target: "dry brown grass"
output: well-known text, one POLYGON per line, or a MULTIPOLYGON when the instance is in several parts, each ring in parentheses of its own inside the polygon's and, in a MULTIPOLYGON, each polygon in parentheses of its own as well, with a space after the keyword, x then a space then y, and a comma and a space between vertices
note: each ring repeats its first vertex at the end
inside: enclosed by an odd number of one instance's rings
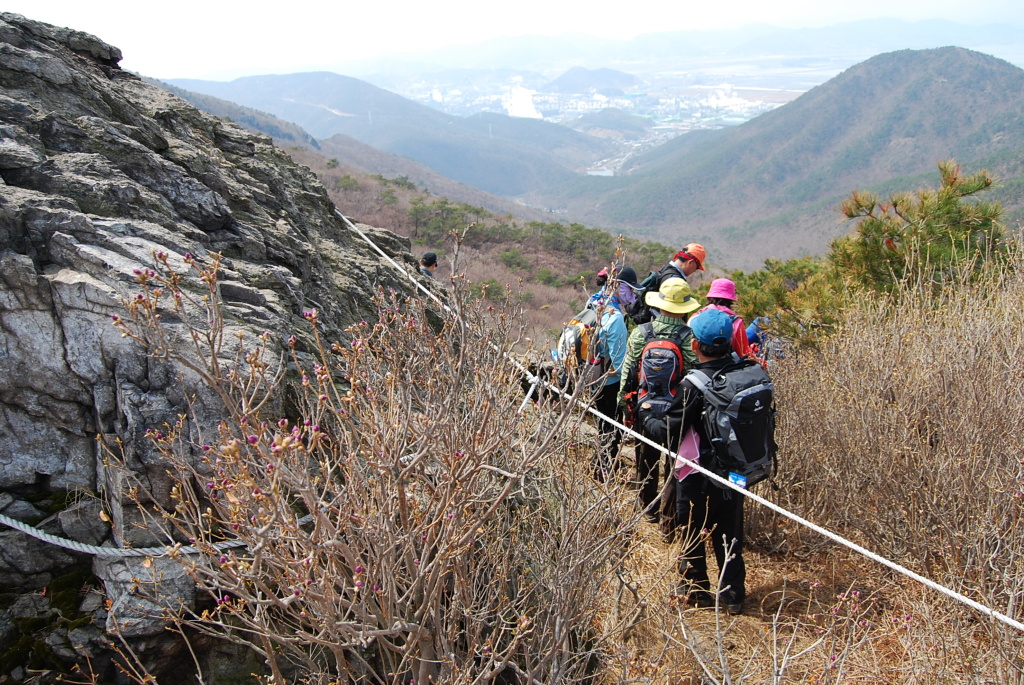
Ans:
MULTIPOLYGON (((1024 429, 1024 336, 1020 334, 1024 280, 1019 257, 1012 266, 946 292, 936 301, 907 286, 893 303, 865 297, 846 315, 836 335, 821 353, 792 353, 772 369, 780 412, 780 491, 761 493, 781 505, 1019 621, 1024 590, 1024 531, 1021 527, 1024 429)), ((857 682, 880 683, 1024 683, 1023 635, 755 505, 748 505, 748 599, 744 616, 725 620, 711 612, 683 611, 663 599, 632 655, 640 659, 630 677, 660 682, 738 683, 857 682)), ((665 586, 657 573, 670 565, 671 552, 654 535, 627 561, 652 587, 665 586)))
MULTIPOLYGON (((189 296, 165 259, 138 280, 147 286, 116 325, 149 350, 197 370, 224 398, 224 420, 212 435, 186 417, 151 433, 175 483, 169 498, 155 498, 144 480, 122 467, 127 498, 148 514, 149 528, 167 540, 189 541, 199 552, 175 556, 205 598, 196 606, 167 605, 168 615, 188 630, 245 644, 264 659, 274 683, 587 681, 632 612, 613 622, 598 620, 608 576, 630 549, 629 534, 640 515, 629 506, 623 483, 596 484, 590 479, 593 432, 580 423, 580 409, 565 401, 542 407, 522 402, 521 371, 505 354, 522 343, 521 317, 512 303, 469 299, 452 283, 457 320, 403 295, 381 291, 376 301, 380 321, 352 324, 344 341, 321 340, 315 310, 305 315, 313 327, 308 353, 289 340, 296 376, 289 386, 294 410, 268 400, 285 391, 271 333, 244 342, 237 357, 223 359, 208 341, 221 339, 216 266, 189 261, 208 288, 202 298, 189 296), (185 350, 167 344, 169 326, 194 335, 195 347, 185 350), (221 550, 215 544, 226 537, 244 541, 244 547, 221 550)), ((138 588, 158 606, 168 603, 158 582, 138 588)))
MULTIPOLYGON (((535 682, 674 683, 1023 683, 1022 635, 754 505, 748 505, 748 599, 742 617, 684 607, 670 597, 680 543, 666 544, 656 527, 637 521, 626 475, 606 486, 590 480, 587 461, 594 439, 576 411, 548 413, 532 406, 519 418, 518 376, 491 354, 466 356, 469 329, 428 333, 412 303, 389 303, 383 311, 399 328, 415 321, 400 345, 343 350, 341 373, 365 372, 364 393, 336 395, 326 363, 303 394, 329 441, 315 452, 295 452, 291 502, 270 511, 286 542, 255 576, 211 553, 190 566, 213 598, 227 589, 242 598, 263 578, 288 578, 322 528, 345 554, 321 556, 325 569, 309 577, 322 594, 308 600, 316 613, 296 617, 283 603, 269 621, 233 601, 211 617, 192 616, 209 631, 232 632, 224 613, 277 642, 312 678, 345 671, 358 646, 349 637, 350 624, 371 619, 355 585, 357 564, 387 572, 366 581, 397 589, 375 600, 387 616, 430 616, 440 641, 476 661, 435 660, 436 645, 413 645, 404 626, 381 624, 392 647, 372 657, 395 673, 418 673, 456 683, 500 677, 535 682), (350 512, 355 501, 375 524, 356 529, 325 514, 310 532, 297 525, 292 510, 350 512), (415 520, 406 525, 394 495, 409 483, 423 486, 411 501, 415 520), (363 490, 325 487, 314 476, 334 469, 363 490), (427 580, 439 591, 411 606, 396 600, 427 580), (326 635, 332 610, 342 630, 325 643, 305 643, 295 635, 326 635), (420 564, 422 535, 437 535, 431 564, 420 564), (481 656, 491 644, 506 651, 514 668, 481 656), (476 390, 464 399, 447 391, 453 379, 476 390), (445 460, 482 440, 469 462, 445 460), (301 466, 311 455, 317 458, 312 480, 306 481, 301 466), (482 554, 466 559, 465 535, 482 554), (510 503, 507 510, 491 508, 496 496, 510 503), (460 510, 456 525, 438 524, 460 510), (411 349, 423 358, 408 365, 411 349), (318 577, 338 579, 320 588, 318 577)), ((1019 617, 1024 581, 1020 446, 1024 441, 1024 340, 1019 332, 1024 285, 1020 263, 948 293, 937 303, 908 288, 894 305, 866 297, 848 314, 825 353, 791 353, 773 368, 780 410, 780 491, 761 491, 783 506, 1010 615, 1019 617)), ((244 485, 266 456, 260 450, 287 437, 275 419, 248 443, 226 434, 217 454, 244 454, 236 483, 244 485)), ((208 535, 200 496, 173 514, 179 529, 198 539, 208 535)), ((220 525, 241 525, 229 497, 215 513, 220 525)), ((206 468, 184 460, 182 497, 206 468)), ((501 339, 508 350, 521 343, 524 329, 510 327, 501 339)), ((240 511, 262 514, 265 501, 257 497, 240 511)))

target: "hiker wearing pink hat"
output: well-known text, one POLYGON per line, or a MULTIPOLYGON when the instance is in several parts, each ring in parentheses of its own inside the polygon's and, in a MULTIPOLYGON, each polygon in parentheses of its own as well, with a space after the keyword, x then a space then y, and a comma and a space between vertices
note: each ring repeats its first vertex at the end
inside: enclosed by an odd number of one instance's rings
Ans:
POLYGON ((708 298, 719 298, 729 300, 732 304, 737 300, 735 283, 729 279, 725 278, 718 278, 713 281, 706 296, 708 298))
POLYGON ((734 282, 726 278, 718 278, 713 281, 706 296, 708 304, 695 314, 694 318, 704 311, 710 309, 716 309, 725 313, 733 319, 733 335, 731 340, 734 352, 741 357, 753 356, 749 341, 746 334, 744 321, 731 308, 737 300, 736 287, 734 282))

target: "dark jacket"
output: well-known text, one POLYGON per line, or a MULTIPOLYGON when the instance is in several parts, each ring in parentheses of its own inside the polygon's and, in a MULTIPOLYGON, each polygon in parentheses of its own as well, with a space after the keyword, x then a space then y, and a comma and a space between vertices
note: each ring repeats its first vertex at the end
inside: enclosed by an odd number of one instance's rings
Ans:
MULTIPOLYGON (((711 442, 701 419, 704 407, 704 398, 701 392, 685 378, 680 385, 672 408, 666 416, 667 420, 648 418, 644 424, 644 433, 653 439, 664 442, 665 437, 671 436, 670 445, 678 445, 681 438, 691 426, 695 427, 700 438, 702 453, 705 446, 710 446, 711 442)), ((704 371, 708 376, 712 376, 721 369, 735 362, 733 354, 721 358, 696 364, 693 368, 704 371)))
POLYGON ((669 278, 676 277, 686 279, 685 273, 671 261, 655 274, 656 280, 651 288, 638 292, 634 303, 622 310, 625 314, 637 324, 645 323, 654 319, 658 314, 657 310, 646 304, 644 300, 644 294, 648 292, 658 292, 663 282, 669 278))
POLYGON ((666 279, 673 278, 681 278, 686 280, 686 275, 672 260, 665 266, 660 271, 659 269, 657 282, 654 291, 658 291, 666 279))

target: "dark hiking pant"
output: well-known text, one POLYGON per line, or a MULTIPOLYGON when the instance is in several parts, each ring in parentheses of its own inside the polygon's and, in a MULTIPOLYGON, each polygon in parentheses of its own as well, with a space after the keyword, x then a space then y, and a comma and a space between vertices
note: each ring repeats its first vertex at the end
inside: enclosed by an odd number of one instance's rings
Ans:
POLYGON ((638 505, 640 509, 646 511, 647 518, 653 522, 658 520, 659 511, 663 508, 659 502, 659 496, 663 482, 662 474, 669 474, 671 469, 670 456, 664 455, 661 451, 642 442, 638 441, 635 449, 636 467, 636 482, 638 486, 638 505))
POLYGON ((674 489, 675 482, 671 475, 674 462, 674 455, 678 448, 680 427, 679 418, 673 415, 658 419, 647 418, 641 421, 641 433, 658 444, 667 446, 670 454, 666 454, 660 450, 641 441, 637 442, 635 453, 636 459, 636 482, 638 486, 638 506, 645 511, 649 521, 658 522, 660 513, 662 532, 669 535, 676 526, 674 489), (666 501, 659 501, 662 491, 666 494, 666 501))
POLYGON ((687 544, 684 548, 680 560, 679 571, 684 580, 701 590, 710 591, 710 585, 706 556, 704 531, 709 531, 721 578, 719 587, 738 601, 742 601, 745 596, 745 567, 742 555, 743 543, 743 501, 745 497, 738 493, 717 487, 700 474, 692 474, 676 485, 676 509, 677 521, 687 544), (726 562, 727 555, 733 557, 726 562))
MULTIPOLYGON (((616 427, 612 423, 598 418, 597 423, 599 432, 600 446, 592 461, 592 466, 595 478, 602 481, 616 472, 619 466, 619 461, 618 457, 620 444, 623 436, 622 430, 616 427)), ((594 408, 603 414, 621 422, 621 412, 616 401, 620 383, 616 382, 604 386, 594 399, 594 408)))

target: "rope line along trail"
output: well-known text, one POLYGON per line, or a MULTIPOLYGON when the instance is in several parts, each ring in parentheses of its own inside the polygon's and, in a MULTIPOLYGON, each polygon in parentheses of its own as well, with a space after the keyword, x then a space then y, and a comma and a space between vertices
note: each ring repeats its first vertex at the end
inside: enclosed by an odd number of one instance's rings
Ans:
MULTIPOLYGON (((97 546, 56 536, 0 513, 0 522, 27 535, 56 546, 78 552, 96 556, 120 558, 129 557, 156 557, 177 554, 191 555, 204 552, 193 545, 186 546, 178 545, 142 548, 97 546)), ((247 542, 240 540, 229 540, 212 544, 214 551, 220 551, 247 546, 247 542)), ((313 516, 307 515, 298 520, 298 524, 303 525, 312 521, 313 516)))
MULTIPOLYGON (((1024 623, 984 605, 964 595, 927 578, 893 561, 888 559, 771 502, 710 471, 696 462, 690 462, 689 466, 723 486, 731 489, 783 516, 821 535, 934 590, 1024 633, 1024 623)), ((531 385, 520 411, 526 406, 539 384, 576 403, 598 418, 608 422, 633 437, 658 450, 663 454, 675 458, 675 453, 640 434, 552 384, 531 373, 515 359, 507 357, 526 377, 531 385)), ((410 278, 414 284, 454 316, 453 310, 410 275, 376 245, 346 217, 336 209, 336 213, 350 229, 355 231, 380 254, 410 278)))
MULTIPOLYGON (((184 554, 197 554, 201 551, 193 546, 169 546, 140 548, 122 547, 108 547, 92 545, 52 535, 8 516, 0 514, 0 522, 35 538, 62 548, 102 557, 128 557, 165 556, 173 553, 184 554)), ((241 547, 248 544, 240 540, 231 540, 214 544, 214 548, 219 551, 226 549, 241 547)))
MULTIPOLYGON (((731 489, 767 508, 853 551, 954 600, 1024 633, 1024 623, 980 603, 962 594, 944 586, 775 504, 710 471, 698 463, 691 462, 690 467, 723 486, 731 489)), ((1 523, 50 544, 92 555, 114 557, 162 556, 172 554, 196 554, 202 551, 193 546, 174 546, 139 548, 105 547, 90 545, 52 535, 4 515, 0 514, 1 523)), ((675 457, 674 453, 603 413, 569 393, 532 373, 521 363, 489 341, 490 346, 504 356, 531 384, 519 412, 523 411, 538 387, 543 386, 550 391, 578 405, 586 411, 620 429, 625 433, 670 457, 675 457)), ((336 208, 335 214, 386 260, 401 272, 421 291, 452 316, 458 318, 457 313, 409 273, 336 208)), ((217 543, 213 546, 217 551, 246 546, 240 539, 217 543)), ((300 524, 308 521, 311 515, 299 520, 300 524)))

